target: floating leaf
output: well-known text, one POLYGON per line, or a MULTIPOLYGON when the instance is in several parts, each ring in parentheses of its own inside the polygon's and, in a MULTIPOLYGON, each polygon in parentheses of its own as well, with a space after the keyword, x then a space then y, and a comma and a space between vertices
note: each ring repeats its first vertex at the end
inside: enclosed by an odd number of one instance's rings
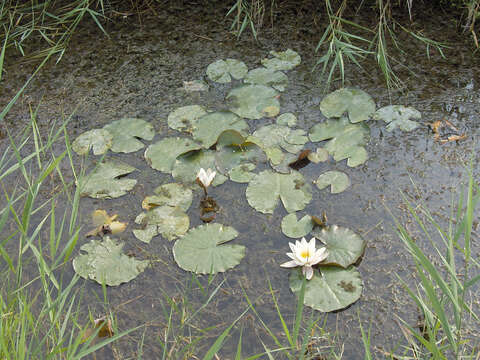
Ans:
MULTIPOLYGON (((208 150, 198 150, 196 151, 192 151, 178 157, 172 171, 172 175, 176 181, 182 182, 184 184, 191 184, 195 183, 198 172, 201 168, 207 169, 209 168, 216 169, 215 152, 208 150)), ((212 186, 216 186, 225 182, 227 178, 221 174, 217 174, 213 181, 212 186)))
POLYGON ((231 81, 231 77, 237 79, 241 79, 247 74, 248 70, 247 66, 241 61, 233 59, 227 59, 225 60, 218 60, 208 65, 206 72, 207 76, 213 81, 220 83, 227 83, 231 81))
POLYGON ((288 77, 284 73, 265 68, 257 68, 248 72, 244 80, 245 83, 250 84, 254 84, 270 86, 279 91, 284 91, 288 83, 288 77))
POLYGON ((182 269, 200 274, 214 274, 219 272, 223 272, 238 265, 245 254, 245 247, 241 245, 231 245, 226 243, 237 237, 238 233, 234 228, 216 223, 202 225, 192 229, 180 239, 176 241, 173 250, 174 259, 182 269))
POLYGON ((348 177, 345 173, 338 171, 327 171, 319 176, 315 183, 320 190, 325 188, 331 184, 331 193, 333 194, 340 193, 347 189, 350 185, 350 181, 348 177))
POLYGON ((323 115, 329 118, 333 117, 338 118, 342 117, 345 112, 348 112, 348 115, 350 122, 355 123, 368 120, 375 111, 375 104, 371 96, 362 90, 356 89, 342 88, 331 93, 323 99, 320 105, 320 109, 323 115))
POLYGON ((356 263, 363 254, 366 246, 366 241, 353 231, 347 228, 340 227, 336 225, 333 225, 320 230, 315 230, 313 235, 327 247, 328 253, 328 258, 321 264, 326 264, 337 265, 346 268, 351 265, 356 263))
POLYGON ((288 152, 295 154, 302 150, 303 146, 308 140, 305 131, 302 129, 293 130, 286 126, 274 124, 270 125, 264 126, 256 130, 253 134, 257 144, 264 149, 281 147, 288 152))
POLYGON ((302 210, 311 201, 312 197, 310 186, 304 180, 303 175, 293 170, 290 174, 279 174, 269 170, 265 170, 254 177, 250 182, 247 188, 246 193, 247 199, 249 204, 258 211, 264 213, 273 213, 280 198, 288 213, 302 210))
POLYGON ((306 149, 299 154, 296 160, 288 164, 289 167, 295 170, 298 170, 306 166, 310 163, 310 161, 308 157, 312 150, 306 149))
POLYGON ((201 149, 201 146, 190 139, 177 137, 175 138, 165 138, 149 146, 146 150, 144 156, 146 160, 152 168, 167 173, 171 172, 175 163, 177 157, 190 151, 201 149))
POLYGON ((104 129, 94 129, 89 131, 85 132, 78 136, 72 144, 72 148, 76 153, 80 155, 84 155, 88 153, 92 149, 94 155, 98 155, 103 154, 108 151, 109 147, 111 149, 113 136, 110 132, 104 129))
MULTIPOLYGON (((360 273, 353 267, 346 269, 335 267, 321 267, 321 273, 316 269, 313 278, 306 282, 304 300, 304 304, 322 312, 329 312, 342 309, 357 301, 361 295, 363 286, 360 273)), ((301 271, 297 270, 292 270, 290 276, 290 287, 293 292, 297 293, 301 290, 304 277, 301 271)))
POLYGON ((257 174, 255 174, 250 171, 253 171, 256 167, 256 165, 251 163, 247 163, 245 164, 239 165, 231 169, 228 173, 229 176, 232 181, 240 183, 247 183, 251 181, 255 176, 257 174))
MULTIPOLYGON (((153 237, 158 236, 157 225, 153 225, 143 224, 143 227, 140 229, 135 229, 132 231, 135 237, 139 240, 145 243, 150 243, 153 237)), ((145 213, 140 213, 135 220, 135 223, 141 225, 144 220, 146 215, 145 213)))
POLYGON ((220 134, 226 130, 234 130, 238 132, 243 136, 246 136, 249 129, 249 127, 245 120, 242 119, 233 113, 226 111, 216 112, 209 113, 200 118, 196 123, 192 134, 193 138, 203 145, 203 147, 207 149, 216 143, 220 134))
POLYGON ((274 70, 290 70, 297 66, 301 63, 301 58, 299 54, 291 49, 286 49, 288 50, 282 52, 270 51, 270 54, 275 57, 268 59, 264 59, 261 61, 262 65, 269 69, 274 70))
POLYGON ((143 200, 142 204, 142 208, 149 210, 155 207, 166 205, 174 207, 178 206, 185 211, 187 211, 191 205, 193 196, 192 190, 188 188, 181 184, 175 183, 169 183, 157 187, 154 191, 155 195, 148 196, 143 200))
POLYGON ((287 236, 291 238, 299 238, 303 237, 312 231, 313 227, 312 216, 306 215, 301 219, 297 221, 297 217, 295 213, 287 214, 282 220, 281 225, 282 232, 287 236))
POLYGON ((88 243, 84 245, 79 249, 87 254, 81 254, 74 258, 73 263, 73 267, 76 273, 84 278, 94 280, 100 284, 104 283, 109 286, 116 286, 122 283, 128 282, 138 276, 148 266, 149 261, 145 260, 141 261, 137 260, 133 257, 126 256, 122 252, 123 244, 118 243, 106 236, 102 241, 92 240, 88 243))
POLYGON ((179 207, 174 207, 166 205, 156 207, 146 212, 145 218, 142 223, 147 225, 146 226, 157 225, 157 232, 167 239, 172 240, 186 233, 188 230, 190 224, 188 215, 179 207))
POLYGON ((230 91, 226 98, 230 103, 229 110, 241 117, 252 119, 259 119, 265 116, 275 117, 279 113, 280 109, 280 104, 278 98, 278 92, 271 88, 263 85, 244 85, 236 88, 230 91))
POLYGON ((421 113, 413 107, 406 107, 402 105, 390 105, 381 108, 376 111, 373 117, 374 120, 382 120, 388 123, 386 128, 389 132, 393 131, 397 127, 404 131, 411 131, 417 128, 420 124, 415 121, 409 119, 421 119, 421 113))
POLYGON ((180 131, 192 132, 199 118, 203 116, 207 113, 204 107, 197 105, 190 105, 177 108, 168 115, 168 124, 170 128, 180 131))
MULTIPOLYGON (((138 180, 120 178, 136 170, 135 168, 118 160, 110 160, 100 164, 88 175, 81 179, 81 195, 96 198, 106 199, 107 198, 116 198, 124 195, 134 187, 137 181, 138 180)), ((77 186, 79 185, 77 181, 77 186)))
POLYGON ((270 166, 276 171, 282 174, 290 174, 292 171, 292 167, 291 169, 290 164, 296 160, 297 156, 292 154, 286 153, 287 154, 283 154, 283 156, 282 161, 278 164, 274 164, 274 163, 270 161, 270 166))
POLYGON ((111 151, 116 152, 128 153, 137 151, 141 149, 145 146, 138 138, 150 141, 154 138, 155 133, 152 125, 144 120, 133 118, 125 118, 113 122, 105 126, 104 129, 110 132, 113 136, 111 151))
POLYGON ((265 155, 262 149, 257 145, 253 143, 247 142, 240 146, 231 145, 223 147, 215 153, 216 165, 218 170, 223 174, 225 174, 235 167, 247 163, 255 163, 262 162, 266 161, 265 155))
POLYGON ((366 144, 369 134, 369 128, 364 124, 350 124, 347 118, 343 117, 341 119, 335 120, 331 119, 321 123, 317 124, 311 128, 309 136, 311 141, 314 142, 330 139, 324 147, 333 157, 335 161, 340 161, 347 158, 347 165, 353 167, 364 163, 368 158, 368 154, 363 146, 366 144))
POLYGON ((297 117, 292 113, 284 113, 284 114, 279 115, 276 121, 278 125, 288 125, 286 126, 292 127, 296 125, 297 123, 297 117))
POLYGON ((109 216, 105 210, 97 209, 92 214, 92 222, 96 228, 90 231, 86 235, 86 237, 95 236, 99 235, 103 236, 107 234, 115 234, 120 233, 124 231, 128 223, 120 222, 115 220, 118 216, 117 214, 109 216))
POLYGON ((316 148, 318 149, 314 152, 310 152, 307 157, 308 157, 309 160, 314 163, 324 162, 328 160, 328 155, 329 155, 328 151, 322 148, 316 148))

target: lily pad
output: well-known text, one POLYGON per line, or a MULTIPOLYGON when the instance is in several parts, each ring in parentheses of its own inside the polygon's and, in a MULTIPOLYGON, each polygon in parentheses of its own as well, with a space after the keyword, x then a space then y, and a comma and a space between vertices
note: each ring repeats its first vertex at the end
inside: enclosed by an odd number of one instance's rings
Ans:
POLYGON ((324 162, 328 160, 328 155, 329 155, 328 151, 322 148, 316 148, 318 149, 314 152, 310 152, 307 157, 311 162, 315 163, 324 162))
POLYGON ((247 200, 250 205, 258 211, 264 213, 273 213, 280 198, 285 208, 289 213, 301 210, 312 200, 311 187, 305 181, 301 173, 293 171, 289 174, 279 174, 269 170, 265 170, 254 177, 249 184, 246 191, 247 200))
POLYGON ((113 136, 110 132, 104 129, 94 129, 89 131, 85 132, 78 136, 72 144, 72 148, 76 153, 80 155, 84 155, 88 153, 92 149, 94 155, 98 155, 103 154, 108 151, 109 147, 111 149, 113 136))
POLYGON ((295 154, 302 150, 304 144, 308 142, 308 138, 305 131, 302 129, 291 130, 288 126, 273 124, 271 125, 267 125, 260 128, 253 133, 253 137, 259 140, 258 145, 264 149, 281 147, 288 152, 295 154))
POLYGON ((270 87, 262 85, 245 85, 236 88, 230 91, 226 98, 230 102, 229 110, 241 117, 252 119, 259 119, 265 116, 270 117, 276 116, 280 110, 280 104, 278 98, 278 92, 270 87))
POLYGON ((244 80, 245 83, 250 84, 254 84, 270 86, 279 91, 284 91, 288 83, 288 77, 284 73, 265 68, 257 68, 248 72, 244 80))
POLYGON ((419 123, 409 119, 421 119, 421 113, 413 107, 406 107, 402 105, 390 105, 381 108, 376 111, 373 117, 374 120, 382 120, 388 123, 386 128, 389 132, 393 131, 397 127, 403 131, 411 131, 415 129, 419 126, 419 123))
POLYGON ((247 163, 257 163, 266 161, 266 157, 264 151, 257 145, 246 141, 243 145, 239 146, 232 145, 223 147, 215 153, 216 164, 217 168, 222 174, 226 174, 235 167, 240 166, 247 163))
POLYGON ((286 49, 288 50, 282 52, 270 51, 270 54, 274 57, 269 59, 264 59, 261 61, 262 65, 269 69, 277 71, 280 70, 290 70, 297 66, 301 63, 301 58, 299 54, 291 49, 286 49))
POLYGON ((297 160, 298 156, 290 153, 285 153, 280 163, 278 164, 274 164, 271 160, 270 164, 273 169, 278 172, 284 174, 289 174, 292 172, 292 168, 289 165, 297 160))
POLYGON ((191 205, 193 196, 192 190, 188 188, 181 184, 175 183, 169 183, 157 187, 154 191, 155 195, 148 196, 143 200, 142 204, 142 208, 149 210, 155 207, 166 205, 174 207, 179 206, 182 210, 187 211, 191 205))
POLYGON ((216 112, 209 113, 200 118, 196 123, 192 134, 193 138, 203 145, 203 147, 207 149, 216 143, 220 134, 226 130, 234 130, 238 132, 243 136, 246 136, 249 129, 249 127, 245 120, 242 119, 233 113, 226 111, 216 112))
POLYGON ((287 214, 282 220, 281 225, 282 232, 287 236, 291 238, 299 238, 303 237, 311 232, 313 228, 313 224, 311 216, 307 215, 297 221, 297 217, 295 213, 287 214))
POLYGON ((366 246, 366 241, 353 231, 347 228, 340 227, 336 225, 332 225, 327 228, 314 230, 313 235, 325 245, 328 251, 328 258, 321 264, 326 264, 337 265, 346 268, 351 265, 356 263, 363 254, 366 246))
POLYGON ((232 77, 236 79, 241 79, 247 74, 248 70, 247 66, 241 61, 233 59, 228 59, 224 60, 218 60, 208 65, 206 72, 207 76, 213 81, 220 83, 229 83, 232 77))
MULTIPOLYGON (((304 300, 304 304, 322 312, 329 312, 342 309, 356 302, 361 296, 363 285, 360 274, 353 266, 346 269, 335 267, 321 267, 321 273, 317 270, 315 270, 313 278, 306 282, 304 300)), ((297 293, 301 290, 304 279, 302 272, 298 270, 293 270, 290 275, 290 287, 293 292, 297 293)))
POLYGON ((250 172, 253 171, 256 167, 256 165, 251 163, 247 163, 239 165, 238 165, 230 170, 228 173, 229 176, 232 181, 240 183, 247 183, 251 181, 255 176, 257 174, 250 172))
POLYGON ((351 122, 355 123, 367 120, 372 116, 375 111, 375 104, 370 95, 363 91, 358 89, 342 88, 331 93, 322 100, 320 107, 322 114, 328 118, 341 118, 346 111, 351 122))
POLYGON ((177 137, 175 138, 165 138, 149 146, 146 150, 144 156, 148 164, 153 168, 162 172, 168 173, 172 171, 174 165, 177 157, 190 151, 201 149, 202 146, 190 139, 177 137))
POLYGON ((333 194, 340 193, 346 190, 350 185, 350 181, 348 177, 345 173, 338 171, 327 171, 319 176, 315 183, 320 190, 325 188, 331 184, 331 193, 333 194))
POLYGON ((278 125, 285 125, 291 127, 295 126, 297 123, 297 117, 292 113, 284 113, 278 116, 276 121, 278 125))
POLYGON ((317 124, 311 128, 309 135, 311 141, 316 142, 330 139, 324 147, 333 157, 335 161, 340 161, 347 158, 347 165, 351 167, 357 166, 364 163, 368 158, 368 153, 364 147, 369 136, 369 129, 367 125, 363 124, 351 124, 345 116, 338 120, 330 119, 324 122, 317 124))
POLYGON ((135 168, 118 160, 110 160, 99 164, 90 174, 89 174, 81 179, 81 195, 90 197, 103 199, 116 198, 126 194, 129 191, 136 185, 137 180, 131 179, 120 178, 136 170, 135 168))
POLYGON ((214 274, 219 272, 223 272, 238 265, 245 255, 245 247, 242 245, 231 245, 226 243, 237 237, 238 233, 234 228, 216 223, 202 225, 192 229, 180 239, 176 241, 173 250, 174 259, 182 269, 200 274, 214 274))
POLYGON ((188 215, 179 207, 174 207, 166 205, 156 207, 146 212, 145 221, 146 225, 157 225, 157 232, 169 240, 172 240, 185 234, 188 230, 190 224, 188 215))
POLYGON ((86 279, 90 279, 102 284, 104 283, 109 286, 116 286, 132 280, 137 277, 139 273, 143 272, 149 264, 148 260, 139 261, 122 253, 123 244, 116 242, 107 236, 101 241, 93 240, 79 248, 87 254, 81 254, 74 258, 73 263, 73 268, 77 274, 86 279))
POLYGON ((105 126, 104 129, 110 132, 113 136, 111 151, 116 152, 128 153, 137 151, 141 149, 145 146, 139 139, 140 138, 148 141, 152 140, 155 134, 153 127, 151 124, 144 120, 135 118, 125 118, 113 122, 105 126))
MULTIPOLYGON (((196 151, 192 151, 183 155, 178 157, 172 171, 172 175, 176 181, 182 182, 184 184, 193 184, 196 180, 198 172, 201 168, 207 169, 209 168, 216 169, 215 152, 207 150, 200 150, 196 151)), ((223 174, 217 174, 213 181, 212 186, 216 186, 224 183, 227 179, 223 174)))
POLYGON ((170 128, 180 131, 192 132, 194 127, 197 122, 199 118, 207 114, 205 108, 199 105, 191 105, 187 106, 180 107, 171 112, 168 117, 168 124, 170 128))

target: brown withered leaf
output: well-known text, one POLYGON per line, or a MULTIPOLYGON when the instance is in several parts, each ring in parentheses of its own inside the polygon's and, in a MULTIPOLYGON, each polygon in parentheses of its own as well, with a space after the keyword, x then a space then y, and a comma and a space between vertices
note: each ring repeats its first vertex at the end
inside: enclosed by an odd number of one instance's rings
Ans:
POLYGON ((114 220, 119 216, 116 214, 109 216, 105 210, 97 209, 92 214, 92 222, 96 227, 88 232, 85 237, 98 236, 98 235, 103 236, 107 234, 115 234, 120 233, 124 231, 127 225, 128 224, 114 220))
POLYGON ((327 227, 327 223, 328 221, 327 216, 325 211, 323 211, 321 217, 313 216, 313 215, 311 216, 314 226, 318 227, 322 229, 326 227, 327 227))
POLYGON ((295 170, 298 170, 306 166, 311 162, 308 156, 311 152, 311 150, 307 149, 308 150, 303 150, 299 155, 297 159, 297 160, 294 161, 288 164, 289 167, 295 170))

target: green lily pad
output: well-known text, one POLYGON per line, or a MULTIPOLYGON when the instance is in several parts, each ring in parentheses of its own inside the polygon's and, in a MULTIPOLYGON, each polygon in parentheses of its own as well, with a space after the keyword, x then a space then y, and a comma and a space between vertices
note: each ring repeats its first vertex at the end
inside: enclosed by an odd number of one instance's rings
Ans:
POLYGON ((182 210, 187 211, 191 205, 193 196, 192 190, 186 187, 182 184, 174 183, 169 183, 157 187, 154 191, 155 195, 147 196, 144 200, 142 206, 147 209, 164 205, 175 207, 177 206, 181 208, 182 210))
POLYGON ((333 157, 335 161, 340 161, 347 158, 347 165, 351 167, 357 166, 364 163, 368 158, 368 154, 364 147, 369 136, 369 127, 363 123, 359 124, 350 124, 347 118, 343 117, 341 119, 335 120, 331 119, 321 123, 317 124, 311 128, 309 135, 311 141, 316 142, 330 139, 324 147, 333 157))
POLYGON ((89 131, 85 132, 78 136, 72 144, 72 148, 76 153, 80 155, 84 155, 88 153, 92 149, 94 155, 98 155, 103 154, 108 151, 109 147, 111 149, 113 136, 110 132, 104 129, 94 129, 89 131))
POLYGON ((242 245, 231 245, 226 243, 237 237, 238 233, 234 228, 216 223, 212 223, 199 226, 190 230, 181 239, 177 240, 173 248, 174 259, 182 269, 200 274, 214 274, 219 272, 223 272, 238 265, 245 255, 245 247, 242 245))
POLYGON ((353 231, 347 228, 340 227, 336 225, 332 225, 327 228, 314 230, 313 235, 325 245, 328 251, 328 258, 321 264, 326 264, 337 265, 346 268, 351 265, 356 263, 363 254, 366 247, 366 241, 353 231))
POLYGON ((409 119, 421 119, 421 113, 413 107, 406 107, 402 105, 390 105, 381 108, 376 111, 373 117, 374 120, 382 120, 388 123, 386 128, 389 132, 393 131, 397 127, 404 131, 411 131, 415 129, 419 126, 419 123, 409 119))
POLYGON ((145 146, 138 138, 150 141, 154 138, 155 133, 152 125, 145 120, 133 118, 125 118, 113 122, 105 126, 104 129, 110 132, 113 137, 111 151, 116 152, 128 153, 137 151, 141 149, 145 146))
POLYGON ((331 93, 322 100, 320 107, 322 114, 328 118, 341 118, 346 111, 351 122, 355 123, 367 120, 372 116, 375 111, 375 104, 370 95, 363 91, 358 89, 342 88, 331 93))
POLYGON ((278 116, 276 121, 278 125, 285 125, 291 127, 295 126, 297 123, 297 117, 292 113, 285 113, 278 116))
POLYGON ((281 225, 282 232, 288 237, 293 238, 299 238, 303 237, 311 232, 313 228, 313 224, 311 216, 307 215, 297 221, 297 217, 295 213, 287 214, 282 220, 281 225))
MULTIPOLYGON (((360 274, 354 267, 346 269, 335 267, 321 267, 321 273, 317 270, 314 271, 314 277, 310 280, 306 282, 304 300, 304 304, 316 310, 323 312, 329 312, 342 309, 356 302, 361 296, 363 285, 360 274)), ((290 287, 293 292, 297 293, 301 290, 304 279, 302 272, 298 270, 293 270, 290 275, 290 287)))
POLYGON ((253 84, 270 86, 279 91, 284 91, 288 83, 288 77, 284 73, 265 68, 257 68, 248 72, 248 73, 244 79, 244 82, 248 84, 253 84))
POLYGON ((90 197, 103 199, 116 198, 126 194, 129 191, 136 185, 137 180, 131 179, 120 178, 136 170, 135 168, 118 160, 110 160, 99 164, 90 174, 89 174, 81 179, 81 195, 90 197))
POLYGON ((221 83, 229 83, 232 77, 236 79, 241 79, 247 74, 248 70, 247 66, 241 61, 233 59, 228 59, 224 60, 218 60, 208 65, 206 72, 207 76, 213 81, 221 83))
MULTIPOLYGON (((209 168, 215 170, 216 168, 215 152, 207 150, 198 150, 196 151, 192 151, 178 157, 172 171, 172 175, 176 181, 178 181, 184 184, 193 184, 195 181, 200 168, 208 169, 209 168)), ((212 186, 217 186, 224 183, 227 179, 224 175, 217 173, 213 181, 212 186)))
POLYGON ((180 107, 171 112, 168 117, 168 124, 170 128, 180 131, 192 132, 199 118, 207 114, 207 112, 204 107, 197 105, 190 105, 181 107, 180 107))
POLYGON ((284 153, 281 162, 277 164, 275 164, 272 162, 270 162, 271 167, 276 171, 283 174, 289 174, 292 172, 292 168, 289 165, 293 162, 295 162, 298 158, 298 156, 290 153, 284 153))
POLYGON ((256 165, 251 163, 247 163, 239 165, 238 165, 230 170, 228 173, 229 176, 232 181, 240 183, 247 183, 251 181, 255 176, 257 174, 250 172, 253 171, 256 167, 256 165))
POLYGON ((157 225, 149 225, 147 224, 145 219, 146 217, 146 213, 141 213, 136 217, 135 222, 137 224, 142 225, 144 226, 140 229, 133 229, 132 231, 135 237, 141 241, 145 243, 150 243, 153 237, 158 236, 157 225))
POLYGON ((229 110, 241 117, 251 119, 259 119, 265 116, 270 117, 276 116, 280 110, 280 104, 278 98, 278 92, 270 87, 262 85, 245 85, 236 88, 230 91, 226 98, 230 102, 229 110))
POLYGON ((269 69, 277 71, 280 70, 290 70, 297 66, 301 63, 301 58, 299 54, 291 49, 286 49, 288 50, 282 52, 270 51, 270 53, 273 57, 273 58, 261 60, 262 65, 269 69))
POLYGON ((177 157, 190 151, 201 149, 202 146, 190 139, 177 137, 175 138, 165 138, 149 146, 146 150, 144 156, 148 164, 153 168, 162 172, 168 173, 172 171, 174 165, 177 157))
POLYGON ((175 207, 164 205, 152 209, 147 212, 146 213, 145 219, 143 224, 150 225, 157 225, 157 232, 167 239, 172 240, 185 234, 188 230, 190 224, 188 215, 179 207, 175 207))
POLYGON ((109 286, 116 286, 134 279, 149 265, 149 261, 145 260, 141 261, 137 260, 122 253, 123 244, 115 241, 105 236, 102 241, 92 240, 88 243, 84 245, 79 249, 87 254, 81 254, 74 258, 73 263, 73 267, 76 273, 83 278, 93 280, 101 284, 104 283, 109 286))
POLYGON ((247 200, 250 205, 258 211, 264 213, 273 213, 280 198, 285 208, 289 213, 301 210, 312 200, 311 187, 305 181, 301 173, 293 171, 289 174, 279 174, 269 170, 265 170, 254 177, 249 184, 246 191, 247 200))
POLYGON ((252 134, 257 144, 264 149, 281 147, 288 152, 295 154, 302 150, 304 144, 308 142, 308 138, 305 131, 301 129, 292 130, 287 126, 272 124, 261 127, 252 134))
POLYGON ((220 134, 226 130, 234 130, 238 132, 243 136, 246 136, 249 129, 249 127, 245 120, 242 119, 233 113, 225 111, 220 112, 215 112, 209 113, 200 118, 196 123, 192 134, 193 138, 203 145, 203 147, 207 149, 216 143, 220 134))
POLYGON ((320 190, 325 188, 331 184, 331 193, 333 194, 340 193, 346 190, 350 186, 350 182, 349 178, 345 173, 338 171, 327 171, 319 176, 315 183, 320 190))
POLYGON ((273 147, 269 148, 264 148, 265 153, 267 157, 272 165, 272 166, 276 165, 280 165, 285 158, 285 155, 281 149, 277 147, 273 147))
POLYGON ((235 167, 248 163, 257 163, 266 161, 265 153, 263 151, 259 146, 253 143, 247 142, 240 146, 231 145, 229 146, 225 146, 220 149, 215 153, 216 165, 217 169, 223 174, 226 174, 235 167))
POLYGON ((328 152, 328 151, 322 148, 317 148, 317 150, 308 154, 307 157, 311 162, 315 163, 324 162, 328 160, 329 153, 328 152))

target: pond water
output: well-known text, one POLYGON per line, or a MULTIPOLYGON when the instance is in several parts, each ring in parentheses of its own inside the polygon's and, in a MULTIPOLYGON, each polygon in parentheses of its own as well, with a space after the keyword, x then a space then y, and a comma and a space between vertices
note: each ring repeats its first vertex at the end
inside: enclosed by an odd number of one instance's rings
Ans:
MULTIPOLYGON (((424 45, 400 35, 405 53, 395 55, 398 62, 394 67, 406 85, 400 90, 388 91, 376 64, 366 61, 363 69, 347 66, 346 86, 358 87, 372 96, 378 108, 392 103, 413 106, 422 113, 421 126, 413 132, 387 132, 383 123, 370 121, 371 138, 367 146, 369 161, 355 168, 347 167, 345 161, 311 164, 299 171, 311 182, 327 170, 341 170, 350 176, 351 185, 344 193, 334 194, 313 187, 313 199, 300 214, 320 215, 325 210, 329 222, 350 228, 367 239, 367 248, 359 267, 364 283, 362 298, 346 310, 326 315, 325 330, 338 334, 337 345, 344 345, 344 359, 363 359, 359 321, 367 328, 371 325, 371 342, 378 357, 402 340, 397 316, 415 324, 419 313, 400 284, 399 277, 412 285, 415 281, 413 264, 396 233, 390 210, 403 224, 410 221, 400 192, 428 207, 442 224, 449 218, 452 195, 466 179, 465 167, 473 153, 477 162, 480 103, 478 57, 472 53, 470 41, 459 33, 453 24, 441 15, 424 13, 419 20, 427 35, 449 43, 445 60, 434 50, 427 60, 424 45), (441 145, 434 141, 427 124, 446 118, 467 132, 466 140, 441 145)), ((312 11, 325 21, 321 8, 281 6, 273 28, 262 29, 257 43, 247 34, 239 41, 228 32, 229 22, 224 19, 225 6, 211 3, 207 6, 191 3, 158 9, 156 14, 143 17, 128 16, 106 26, 110 38, 104 37, 93 24, 85 23, 73 37, 69 50, 59 64, 49 63, 5 120, 13 134, 29 121, 28 104, 40 104, 37 121, 41 131, 46 132, 54 121, 74 113, 68 128, 71 140, 88 129, 97 128, 123 117, 138 117, 151 122, 157 133, 154 141, 178 134, 167 126, 167 115, 179 106, 198 104, 210 109, 225 110, 225 96, 239 81, 226 84, 209 83, 209 92, 184 92, 183 82, 204 78, 207 65, 219 59, 232 58, 244 61, 250 70, 257 67, 270 50, 294 49, 302 56, 302 64, 288 72, 289 85, 281 97, 281 113, 292 112, 298 117, 298 128, 308 129, 325 118, 318 107, 324 95, 324 81, 310 71, 316 60, 314 50, 323 28, 323 24, 314 25, 312 11)), ((267 286, 269 278, 281 309, 290 322, 294 318, 295 298, 288 286, 288 270, 278 266, 286 260, 289 239, 281 232, 280 224, 287 211, 279 205, 272 216, 261 214, 248 205, 245 195, 246 184, 228 182, 209 191, 221 208, 215 221, 235 228, 240 233, 235 242, 246 246, 246 256, 236 268, 215 277, 211 289, 225 279, 223 286, 198 320, 199 328, 219 324, 217 335, 243 311, 247 304, 243 292, 255 299, 258 312, 277 335, 283 333, 267 286)), ((171 176, 154 170, 146 164, 142 150, 128 155, 112 154, 140 170, 129 176, 138 180, 137 186, 128 195, 112 200, 81 199, 82 232, 88 232, 91 211, 98 208, 118 215, 131 226, 117 237, 126 243, 125 249, 139 257, 155 259, 154 264, 133 281, 107 290, 109 301, 122 329, 146 323, 144 358, 155 358, 161 351, 157 338, 165 331, 166 321, 161 306, 165 294, 181 296, 191 276, 177 267, 171 254, 172 242, 157 236, 148 244, 140 243, 131 233, 135 217, 142 211, 141 202, 156 186, 172 181, 171 176)), ((17 58, 8 58, 5 86, 0 98, 2 106, 11 98, 30 72, 31 64, 19 63, 17 58)), ((244 350, 246 354, 263 351, 262 340, 273 346, 258 321, 245 316, 244 350)), ((101 307, 102 289, 98 284, 88 281, 84 285, 87 302, 99 316, 106 311, 101 307)), ((134 355, 143 332, 136 332, 121 340, 114 351, 124 359, 134 355)), ((192 228, 202 223, 198 216, 201 192, 198 188, 189 213, 192 228)), ((238 334, 237 330, 220 353, 222 358, 233 358, 238 334)), ((193 308, 207 299, 197 290, 190 290, 193 308)), ((248 122, 252 131, 275 120, 264 118, 248 122)), ((94 163, 91 155, 85 165, 90 169, 94 163)), ((478 257, 480 247, 474 243, 474 256, 478 257)), ((313 149, 319 144, 307 143, 307 147, 313 149)), ((74 271, 66 266, 67 277, 74 271)), ((478 170, 475 166, 473 175, 478 179, 478 170)), ((335 81, 332 90, 341 86, 335 81)), ((89 241, 82 237, 79 245, 89 241)))

